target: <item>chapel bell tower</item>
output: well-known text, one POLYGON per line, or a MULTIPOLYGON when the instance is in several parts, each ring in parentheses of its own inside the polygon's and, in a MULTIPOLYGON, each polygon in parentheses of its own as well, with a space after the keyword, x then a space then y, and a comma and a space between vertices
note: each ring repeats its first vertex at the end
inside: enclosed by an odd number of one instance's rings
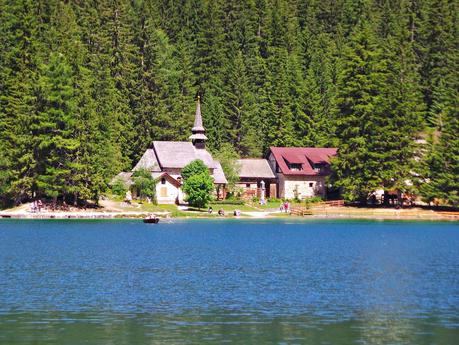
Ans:
POLYGON ((205 143, 208 138, 206 137, 205 132, 206 131, 204 127, 203 127, 201 111, 200 97, 198 94, 197 98, 195 118, 194 125, 192 129, 192 134, 189 138, 192 142, 196 149, 205 149, 205 143))

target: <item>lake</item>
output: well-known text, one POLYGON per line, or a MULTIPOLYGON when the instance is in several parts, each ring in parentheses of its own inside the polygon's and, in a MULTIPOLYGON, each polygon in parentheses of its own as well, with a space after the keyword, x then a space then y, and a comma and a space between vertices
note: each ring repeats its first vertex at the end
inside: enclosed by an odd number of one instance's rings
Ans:
POLYGON ((101 221, 53 220, 0 220, 0 344, 233 344, 457 344, 459 337, 459 222, 366 221, 324 220, 294 221, 280 220, 180 220, 151 226, 136 220, 101 221))

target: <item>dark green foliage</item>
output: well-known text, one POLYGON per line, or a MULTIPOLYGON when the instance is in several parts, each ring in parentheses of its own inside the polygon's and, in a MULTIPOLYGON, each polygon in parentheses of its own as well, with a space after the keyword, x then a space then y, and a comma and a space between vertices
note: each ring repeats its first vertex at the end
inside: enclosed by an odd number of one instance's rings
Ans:
POLYGON ((427 173, 427 180, 421 184, 421 192, 425 199, 430 202, 436 199, 441 203, 451 205, 457 207, 459 203, 459 128, 458 99, 456 94, 456 103, 453 103, 455 107, 450 107, 445 118, 445 125, 438 142, 433 144, 427 162, 428 166, 427 173))
POLYGON ((60 53, 50 55, 50 62, 42 67, 38 87, 38 107, 37 122, 32 124, 30 128, 34 134, 33 140, 35 148, 34 153, 38 174, 35 187, 38 195, 52 198, 56 200, 58 196, 66 195, 71 192, 68 182, 72 179, 72 163, 73 157, 80 144, 74 137, 76 126, 75 112, 76 108, 75 99, 75 91, 73 85, 73 74, 71 68, 60 53))
POLYGON ((387 1, 365 0, 233 0, 140 0, 64 1, 0 0, 0 202, 19 203, 40 195, 76 202, 98 198, 114 175, 121 170, 129 170, 153 140, 187 140, 193 121, 193 101, 198 93, 202 96, 203 118, 211 151, 225 151, 229 144, 244 158, 264 155, 270 146, 337 146, 341 155, 336 164, 336 174, 348 197, 362 199, 374 188, 409 190, 405 182, 417 174, 443 182, 431 183, 430 198, 449 200, 447 195, 454 195, 454 181, 440 175, 454 165, 455 140, 445 141, 453 127, 455 100, 459 80, 457 20, 458 2, 449 0, 399 0, 387 1), (416 139, 435 130, 443 140, 434 141, 429 155, 423 155, 415 145, 416 139))
POLYGON ((190 206, 201 208, 206 207, 211 198, 211 193, 214 187, 213 180, 208 169, 201 160, 195 160, 183 168, 182 173, 182 177, 184 178, 184 182, 182 188, 186 195, 186 199, 190 206))
POLYGON ((369 193, 381 186, 383 180, 385 153, 384 148, 378 146, 385 144, 383 137, 390 115, 386 114, 385 96, 383 92, 387 78, 386 62, 382 58, 382 51, 378 46, 374 35, 368 26, 362 26, 353 32, 352 39, 343 51, 342 68, 339 78, 337 105, 339 113, 337 124, 337 135, 340 141, 339 150, 339 156, 335 161, 336 184, 343 188, 345 198, 352 200, 360 200, 365 201, 369 193))
POLYGON ((146 169, 141 169, 134 172, 133 177, 134 187, 137 191, 140 199, 144 199, 149 198, 156 202, 156 182, 149 171, 146 169))

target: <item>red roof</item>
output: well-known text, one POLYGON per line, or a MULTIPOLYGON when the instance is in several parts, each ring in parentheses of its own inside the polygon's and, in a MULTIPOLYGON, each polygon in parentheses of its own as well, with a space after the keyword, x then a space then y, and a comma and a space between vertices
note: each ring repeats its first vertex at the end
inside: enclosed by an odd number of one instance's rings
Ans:
POLYGON ((154 175, 154 177, 155 179, 160 181, 163 177, 164 178, 177 188, 178 188, 181 186, 181 182, 180 182, 176 179, 170 175, 166 172, 164 172, 154 175))
POLYGON ((272 153, 283 174, 288 175, 317 175, 324 174, 324 171, 315 171, 313 165, 322 165, 329 166, 331 157, 337 154, 337 148, 313 148, 291 147, 269 147, 272 153), (301 170, 292 170, 289 166, 289 164, 301 164, 301 170))

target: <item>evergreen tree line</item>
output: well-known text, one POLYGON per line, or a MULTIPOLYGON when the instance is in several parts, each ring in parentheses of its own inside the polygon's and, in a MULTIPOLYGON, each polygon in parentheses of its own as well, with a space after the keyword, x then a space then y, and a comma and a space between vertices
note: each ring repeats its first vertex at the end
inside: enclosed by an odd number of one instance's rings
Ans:
POLYGON ((202 95, 204 120, 211 150, 217 151, 231 144, 242 157, 256 157, 264 155, 270 146, 331 146, 339 148, 339 156, 334 163, 336 183, 348 199, 364 199, 376 188, 421 192, 428 201, 438 198, 457 205, 459 201, 458 84, 458 2, 453 0, 102 0, 0 0, 0 197, 3 203, 17 203, 34 197, 65 198, 71 202, 89 199, 97 200, 111 178, 120 171, 130 169, 153 140, 187 140, 192 126, 196 94, 202 95))

